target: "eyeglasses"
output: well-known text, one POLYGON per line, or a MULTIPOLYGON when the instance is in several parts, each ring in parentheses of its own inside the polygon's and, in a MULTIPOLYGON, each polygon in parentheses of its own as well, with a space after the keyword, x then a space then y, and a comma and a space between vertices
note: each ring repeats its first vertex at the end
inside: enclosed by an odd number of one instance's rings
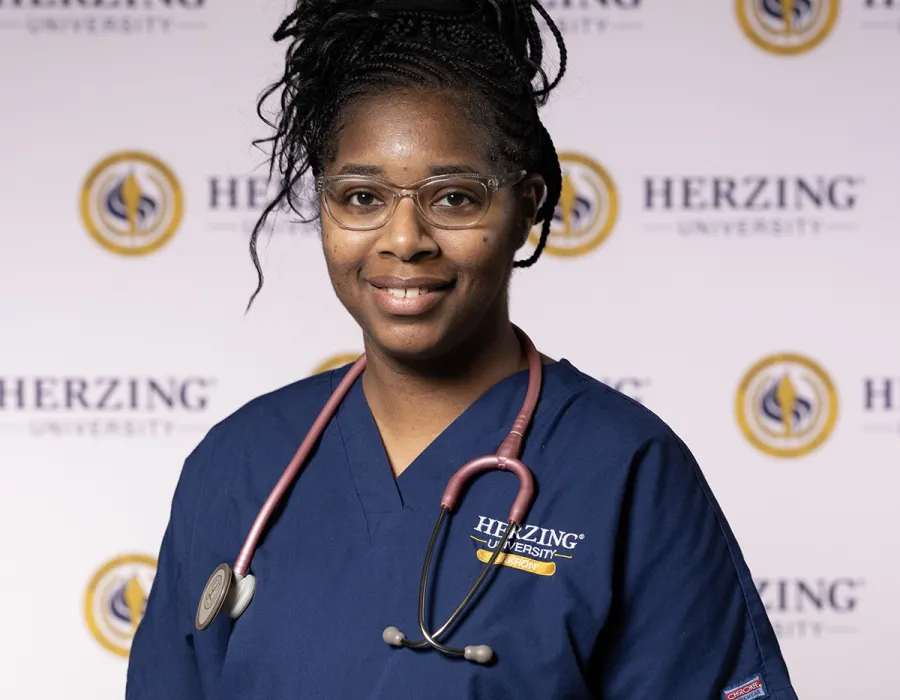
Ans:
POLYGON ((444 229, 462 229, 472 227, 480 223, 489 210, 493 192, 516 184, 524 178, 526 171, 522 170, 500 176, 486 176, 475 174, 453 174, 430 177, 408 186, 402 187, 378 178, 361 176, 319 176, 316 180, 316 192, 322 195, 325 211, 340 227, 352 230, 371 230, 381 227, 390 219, 402 197, 412 198, 424 220, 436 227, 444 229))

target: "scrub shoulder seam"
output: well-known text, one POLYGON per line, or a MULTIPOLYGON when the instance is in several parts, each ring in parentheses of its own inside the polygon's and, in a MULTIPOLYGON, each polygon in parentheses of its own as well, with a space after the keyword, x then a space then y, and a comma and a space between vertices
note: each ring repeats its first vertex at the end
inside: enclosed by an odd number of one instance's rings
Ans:
POLYGON ((220 423, 213 426, 207 434, 203 441, 208 443, 208 447, 205 451, 206 457, 198 468, 200 471, 200 484, 193 502, 194 512, 190 530, 188 550, 187 554, 188 558, 188 581, 192 580, 193 566, 195 559, 193 555, 197 524, 199 518, 200 504, 203 501, 201 497, 205 489, 217 443, 217 434, 220 423))
MULTIPOLYGON (((682 455, 691 467, 695 482, 703 494, 706 502, 714 517, 720 533, 724 540, 731 559, 732 567, 744 600, 744 613, 750 625, 762 667, 762 672, 769 686, 770 675, 767 663, 767 656, 763 650, 756 624, 751 613, 751 604, 745 584, 740 575, 733 544, 727 533, 718 510, 711 501, 709 491, 704 485, 698 476, 699 465, 694 457, 689 452, 681 439, 669 428, 670 435, 675 441, 682 455)), ((773 693, 781 691, 772 691, 773 693)))

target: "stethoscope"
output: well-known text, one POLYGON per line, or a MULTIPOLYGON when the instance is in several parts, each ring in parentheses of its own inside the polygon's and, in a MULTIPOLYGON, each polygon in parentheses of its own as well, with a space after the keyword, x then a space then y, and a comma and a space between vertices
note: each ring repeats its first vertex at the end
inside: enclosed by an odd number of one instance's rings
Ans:
MULTIPOLYGON (((493 649, 484 645, 455 648, 442 645, 438 641, 459 618, 481 587, 510 537, 519 530, 533 501, 534 485, 531 472, 518 458, 524 436, 531 422, 541 388, 542 366, 539 354, 526 334, 514 326, 527 356, 529 371, 529 381, 523 405, 509 433, 496 453, 474 459, 463 466, 451 477, 442 496, 439 516, 428 545, 420 581, 418 604, 418 626, 424 639, 411 641, 398 629, 392 626, 385 629, 382 638, 390 646, 420 649, 431 647, 449 655, 484 664, 493 658, 493 649), (444 524, 455 507, 463 489, 474 476, 489 470, 512 471, 519 478, 519 490, 509 514, 506 531, 464 599, 440 628, 431 634, 425 626, 425 606, 428 575, 436 542, 444 524)), ((254 594, 256 583, 254 575, 249 573, 250 563, 260 538, 271 516, 348 391, 365 369, 367 357, 364 353, 355 362, 326 403, 257 515, 233 568, 226 563, 220 564, 211 575, 204 589, 196 612, 195 625, 198 630, 205 630, 225 606, 231 619, 236 619, 246 610, 254 594)))

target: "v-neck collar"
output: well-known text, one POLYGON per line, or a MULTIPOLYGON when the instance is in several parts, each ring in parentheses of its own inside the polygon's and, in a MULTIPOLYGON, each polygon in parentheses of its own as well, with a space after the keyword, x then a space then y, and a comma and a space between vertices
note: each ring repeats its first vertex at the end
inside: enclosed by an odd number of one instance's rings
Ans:
MULTIPOLYGON (((336 415, 354 485, 370 527, 372 518, 401 512, 405 509, 436 508, 449 477, 465 463, 479 456, 496 452, 522 406, 528 382, 529 371, 523 370, 500 380, 477 399, 428 445, 398 477, 394 476, 375 420, 364 393, 361 379, 357 380, 349 391, 336 415)), ((543 383, 544 387, 559 362, 543 366, 543 383)), ((343 374, 336 372, 331 383, 336 386, 343 374)))

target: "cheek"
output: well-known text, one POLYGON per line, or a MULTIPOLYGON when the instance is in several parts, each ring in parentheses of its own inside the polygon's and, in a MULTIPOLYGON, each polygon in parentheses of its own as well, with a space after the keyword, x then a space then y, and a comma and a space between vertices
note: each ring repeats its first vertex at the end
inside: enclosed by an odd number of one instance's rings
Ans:
POLYGON ((350 241, 347 241, 345 237, 334 235, 330 235, 327 229, 323 226, 322 237, 322 247, 326 265, 333 287, 337 290, 348 286, 354 274, 354 269, 358 268, 361 261, 359 254, 350 241))
POLYGON ((452 251, 449 246, 444 247, 445 254, 450 258, 465 262, 460 266, 476 287, 487 289, 496 288, 508 274, 514 250, 510 240, 512 233, 499 227, 474 231, 467 241, 459 241, 452 245, 452 251))
POLYGON ((480 250, 480 257, 489 258, 495 266, 498 261, 509 262, 516 251, 518 244, 517 238, 519 234, 510 223, 511 217, 506 217, 498 223, 479 232, 478 243, 480 250))
POLYGON ((479 240, 486 251, 495 256, 507 256, 512 258, 520 246, 521 231, 517 224, 521 217, 513 203, 504 201, 503 203, 497 202, 496 211, 493 206, 490 214, 494 215, 489 224, 485 225, 479 240))
POLYGON ((323 251, 329 269, 333 269, 337 270, 346 267, 352 263, 354 259, 358 254, 354 249, 354 243, 345 236, 342 231, 334 231, 332 226, 322 224, 321 237, 323 251))

